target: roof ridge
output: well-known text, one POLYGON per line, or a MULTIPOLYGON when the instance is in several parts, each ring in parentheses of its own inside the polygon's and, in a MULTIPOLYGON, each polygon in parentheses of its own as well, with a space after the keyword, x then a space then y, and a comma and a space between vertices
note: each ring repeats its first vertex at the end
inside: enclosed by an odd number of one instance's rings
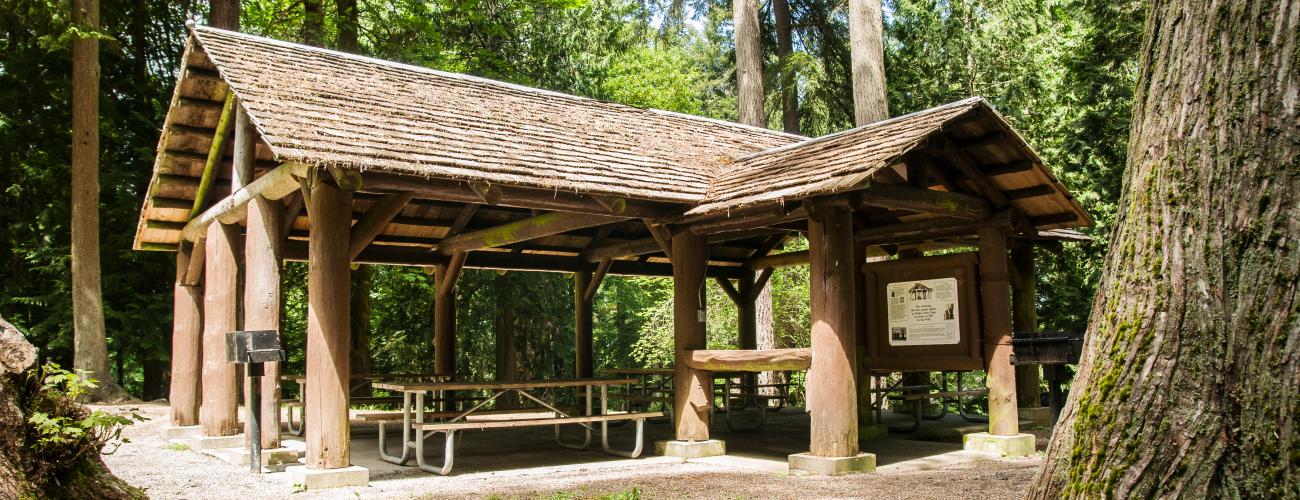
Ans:
POLYGON ((613 105, 639 111, 725 126, 732 128, 762 133, 766 135, 803 139, 805 136, 734 122, 696 115, 653 108, 643 108, 622 103, 535 87, 468 74, 445 71, 412 64, 393 61, 357 54, 297 43, 261 36, 203 25, 187 23, 192 32, 199 36, 206 31, 218 35, 252 40, 282 47, 326 54, 387 67, 410 70, 453 79, 467 80, 527 93, 613 105))

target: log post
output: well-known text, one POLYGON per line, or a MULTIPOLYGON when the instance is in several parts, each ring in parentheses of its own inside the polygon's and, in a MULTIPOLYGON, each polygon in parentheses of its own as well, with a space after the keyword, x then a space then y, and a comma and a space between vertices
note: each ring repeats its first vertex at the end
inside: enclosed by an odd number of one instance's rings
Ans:
POLYGON ((593 300, 587 297, 587 289, 592 283, 592 273, 588 271, 579 271, 574 273, 575 283, 574 289, 575 303, 575 356, 576 360, 575 375, 578 378, 594 377, 593 336, 593 300))
POLYGON ((174 311, 170 392, 171 424, 175 426, 196 426, 199 421, 200 399, 201 343, 203 327, 202 311, 204 298, 202 286, 188 286, 184 284, 194 247, 183 242, 178 249, 176 261, 176 281, 174 285, 174 311))
POLYGON ((854 315, 855 348, 856 376, 855 380, 858 397, 857 416, 860 435, 865 439, 870 439, 878 434, 870 427, 881 423, 876 421, 874 411, 875 395, 872 391, 870 367, 864 362, 867 352, 867 329, 866 302, 869 292, 866 287, 866 277, 863 271, 867 255, 866 245, 854 242, 853 247, 853 264, 855 301, 853 307, 854 315))
POLYGON ((434 340, 435 374, 455 376, 456 371, 456 299, 455 282, 458 274, 452 270, 448 264, 434 264, 434 286, 435 290, 434 317, 434 340))
POLYGON ((306 464, 310 469, 330 469, 347 467, 350 463, 349 423, 350 317, 350 277, 349 248, 352 202, 351 194, 331 185, 318 181, 312 189, 308 207, 308 217, 311 222, 308 256, 308 308, 305 418, 307 447, 306 464))
POLYGON ((707 238, 687 232, 683 232, 671 238, 674 291, 674 342, 675 364, 674 402, 673 409, 676 425, 675 438, 680 441, 705 441, 709 439, 708 419, 711 406, 711 377, 709 373, 693 369, 688 366, 689 351, 706 348, 705 302, 703 297, 707 263, 707 238))
POLYGON ((1010 289, 1008 275, 1007 235, 1002 228, 983 227, 978 229, 981 291, 981 304, 984 332, 984 351, 987 369, 989 412, 989 434, 1007 436, 1018 434, 1018 410, 1016 398, 1015 369, 1010 363, 1011 346, 1010 299, 1010 289))
MULTIPOLYGON (((280 330, 281 306, 281 280, 283 205, 257 195, 247 207, 247 222, 245 242, 244 330, 280 330)), ((259 387, 254 388, 246 384, 245 395, 256 389, 261 393, 259 414, 261 427, 271 431, 261 433, 261 445, 266 450, 280 447, 279 430, 280 414, 279 363, 266 363, 259 387)), ((234 168, 244 182, 251 182, 251 171, 255 158, 256 132, 242 107, 236 112, 234 168)))
MULTIPOLYGON (((1037 332, 1034 248, 1031 242, 1020 242, 1011 248, 1011 262, 1016 272, 1012 274, 1012 324, 1014 332, 1037 332)), ((1041 408, 1040 371, 1039 365, 1016 365, 1016 387, 1018 408, 1041 408)))
POLYGON ((236 248, 242 249, 242 245, 237 245, 238 227, 215 223, 207 227, 205 253, 202 359, 202 404, 200 412, 200 420, 204 435, 213 437, 234 435, 238 432, 236 390, 237 384, 236 366, 227 360, 226 343, 226 333, 237 329, 238 266, 236 260, 236 248))
MULTIPOLYGON (((755 288, 754 274, 752 270, 747 269, 742 272, 738 280, 737 295, 738 300, 734 300, 737 311, 737 328, 738 334, 737 345, 740 350, 752 350, 757 349, 758 314, 757 299, 761 290, 755 288)), ((752 373, 745 373, 742 378, 744 384, 749 385, 758 384, 758 374, 752 373)), ((760 402, 760 408, 767 406, 762 400, 755 400, 760 402)), ((770 380, 772 374, 767 374, 765 380, 770 380)))
POLYGON ((807 399, 811 422, 810 433, 811 437, 810 454, 819 457, 853 457, 858 454, 857 393, 855 380, 857 331, 855 325, 855 256, 851 213, 837 206, 816 206, 809 215, 809 233, 812 365, 808 375, 807 399))

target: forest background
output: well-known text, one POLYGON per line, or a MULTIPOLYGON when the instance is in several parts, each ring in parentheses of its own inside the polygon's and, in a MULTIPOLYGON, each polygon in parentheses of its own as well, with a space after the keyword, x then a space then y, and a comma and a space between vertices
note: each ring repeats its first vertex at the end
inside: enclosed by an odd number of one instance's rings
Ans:
MULTIPOLYGON (((1040 254, 1037 289, 1040 329, 1081 332, 1085 329, 1121 189, 1145 4, 1136 0, 1010 0, 998 1, 884 0, 884 42, 890 115, 897 116, 973 95, 985 96, 1010 120, 1099 224, 1085 231, 1096 240, 1040 254)), ((370 56, 620 102, 730 120, 736 120, 735 62, 729 0, 358 0, 358 52, 370 56)), ((112 378, 138 398, 164 398, 168 382, 174 257, 169 253, 132 251, 131 243, 185 41, 185 21, 205 22, 207 3, 200 1, 125 0, 101 5, 101 252, 105 314, 112 378)), ((70 258, 71 77, 69 3, 49 0, 4 0, 0 13, 0 315, 25 329, 43 357, 71 367, 73 341, 70 258)), ((458 285, 458 372, 469 379, 494 378, 496 335, 514 336, 517 373, 522 379, 573 376, 573 279, 563 274, 466 270, 458 285)), ((846 4, 836 0, 766 0, 760 2, 766 115, 770 128, 782 128, 785 114, 796 115, 784 95, 796 95, 799 133, 813 137, 851 128, 853 122, 846 4), (779 54, 778 35, 788 29, 792 53, 779 54), (789 23, 777 23, 777 4, 789 6, 789 23)), ((432 277, 420 268, 365 266, 354 272, 354 372, 425 373, 433 371, 432 277)), ((671 282, 666 278, 607 277, 595 299, 595 358, 597 367, 658 366, 671 361, 671 282)), ((316 35, 303 27, 321 24, 320 42, 334 48, 340 39, 336 0, 242 0, 242 31, 297 42, 316 35)), ((773 323, 777 347, 808 346, 809 293, 806 267, 782 268, 773 275, 773 323)), ((288 373, 302 372, 306 303, 305 264, 289 263, 285 269, 284 332, 288 373)), ((716 284, 709 284, 709 348, 736 347, 734 307, 716 284)))

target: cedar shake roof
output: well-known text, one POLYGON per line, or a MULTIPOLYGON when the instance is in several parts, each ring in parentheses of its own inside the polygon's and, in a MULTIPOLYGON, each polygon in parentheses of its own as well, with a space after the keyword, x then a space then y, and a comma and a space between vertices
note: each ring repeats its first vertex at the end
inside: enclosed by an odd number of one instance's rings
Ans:
MULTIPOLYGON (((676 214, 661 221, 669 223, 731 217, 733 210, 753 206, 783 206, 809 197, 857 190, 871 183, 908 183, 930 189, 989 194, 975 179, 1001 192, 1007 199, 993 207, 1015 206, 1039 231, 1085 226, 1093 222, 1023 140, 982 98, 972 98, 815 139, 712 119, 624 105, 193 25, 164 129, 135 241, 136 249, 165 249, 180 243, 227 93, 232 92, 258 131, 256 176, 284 162, 384 173, 435 182, 475 183, 591 197, 614 197, 661 206, 676 214), (907 164, 926 163, 927 179, 909 181, 907 164)), ((431 198, 411 206, 382 233, 405 246, 437 241, 456 208, 431 198)), ((229 195, 229 145, 206 204, 229 195)), ((520 215, 486 211, 474 220, 507 222, 520 215)), ((556 242, 555 251, 580 251, 579 240, 556 242)), ((897 221, 917 220, 925 214, 883 213, 897 221)), ((306 230, 305 220, 293 220, 294 230, 306 230)), ((626 238, 635 238, 636 224, 629 224, 626 238)), ((542 208, 514 204, 513 210, 542 208)))

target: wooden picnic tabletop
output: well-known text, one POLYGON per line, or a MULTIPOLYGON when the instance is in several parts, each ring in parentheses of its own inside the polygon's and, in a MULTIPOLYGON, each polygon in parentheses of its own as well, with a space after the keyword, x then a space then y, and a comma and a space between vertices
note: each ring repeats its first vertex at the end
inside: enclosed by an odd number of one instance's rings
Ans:
MULTIPOLYGON (((425 378, 444 377, 451 378, 446 375, 424 374, 353 374, 349 376, 349 380, 375 380, 396 379, 425 378)), ((286 381, 299 381, 303 380, 307 377, 302 374, 282 374, 280 379, 286 381)))
POLYGON ((445 382, 382 382, 376 383, 372 386, 379 389, 407 392, 422 392, 438 390, 464 390, 485 389, 490 390, 550 388, 629 384, 638 381, 632 378, 581 378, 579 379, 558 379, 523 381, 483 381, 477 382, 467 381, 445 382))

